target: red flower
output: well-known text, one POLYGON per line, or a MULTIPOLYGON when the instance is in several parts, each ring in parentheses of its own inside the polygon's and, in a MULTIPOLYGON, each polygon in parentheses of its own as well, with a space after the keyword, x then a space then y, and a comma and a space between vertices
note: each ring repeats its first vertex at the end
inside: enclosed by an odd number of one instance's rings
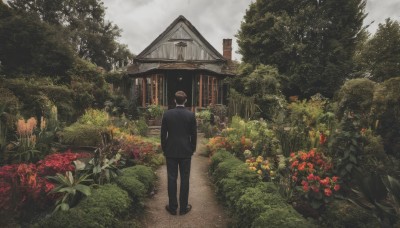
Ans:
POLYGON ((293 151, 290 155, 290 157, 295 157, 295 153, 293 151))
POLYGON ((297 160, 293 162, 291 166, 292 169, 296 167, 296 165, 297 167, 299 162, 297 160))
POLYGON ((332 181, 336 183, 338 181, 338 177, 337 176, 333 176, 332 179, 332 181))
POLYGON ((307 180, 311 181, 314 180, 314 176, 312 172, 311 174, 308 175, 307 180))
POLYGON ((324 190, 324 194, 329 197, 330 196, 332 195, 332 192, 330 188, 325 188, 324 190))
POLYGON ((334 187, 334 190, 337 191, 340 189, 340 185, 338 184, 337 183, 334 187))
POLYGON ((303 190, 306 192, 310 191, 309 190, 309 186, 307 185, 303 185, 303 190))
POLYGON ((321 185, 325 186, 325 187, 329 185, 330 181, 329 177, 327 177, 324 179, 319 181, 321 185))

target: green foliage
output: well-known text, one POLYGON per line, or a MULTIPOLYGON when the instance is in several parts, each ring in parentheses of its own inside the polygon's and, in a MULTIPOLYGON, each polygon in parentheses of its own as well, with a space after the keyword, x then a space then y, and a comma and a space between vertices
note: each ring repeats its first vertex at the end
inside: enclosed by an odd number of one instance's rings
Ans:
POLYGON ((399 77, 389 79, 377 86, 378 87, 375 91, 374 98, 374 104, 372 110, 376 117, 377 121, 375 122, 376 132, 382 137, 386 153, 395 157, 400 158, 400 131, 397 130, 400 129, 400 94, 397 89, 400 88, 400 77, 399 77))
POLYGON ((90 175, 82 175, 78 178, 73 176, 72 172, 68 171, 63 175, 58 173, 53 178, 52 176, 46 177, 50 180, 54 181, 56 185, 54 189, 50 192, 56 194, 62 193, 62 195, 59 200, 57 200, 55 209, 54 211, 62 210, 63 211, 67 211, 72 207, 76 205, 82 196, 88 196, 91 194, 91 190, 89 186, 84 184, 91 184, 94 180, 88 179, 90 175))
POLYGON ((359 164, 363 156, 362 151, 365 139, 361 134, 361 129, 359 125, 359 120, 357 115, 345 114, 340 124, 339 129, 333 136, 333 140, 329 147, 329 152, 333 159, 334 166, 336 170, 337 175, 339 175, 343 180, 348 181, 352 181, 352 174, 355 168, 359 167, 359 164))
POLYGON ((225 150, 219 150, 211 157, 211 161, 209 169, 210 169, 211 173, 213 173, 216 169, 220 163, 226 160, 234 158, 234 155, 225 150))
POLYGON ((152 104, 147 107, 147 113, 149 118, 154 119, 159 118, 163 115, 164 111, 163 107, 159 105, 152 104))
POLYGON ((272 1, 256 1, 251 3, 245 14, 241 27, 237 35, 239 48, 239 52, 243 57, 243 61, 254 66, 261 64, 275 66, 277 67, 281 75, 286 75, 287 79, 281 81, 285 95, 299 95, 308 97, 319 92, 326 97, 332 97, 334 93, 352 71, 352 59, 362 27, 364 16, 365 0, 337 1, 301 2, 292 0, 284 2, 277 0, 272 1))
POLYGON ((260 228, 265 227, 278 228, 282 227, 295 228, 301 228, 318 227, 311 222, 306 220, 300 215, 292 208, 288 206, 285 207, 275 208, 267 211, 260 214, 254 221, 251 226, 253 228, 260 228))
POLYGON ((220 180, 227 177, 229 173, 241 166, 247 169, 247 167, 244 163, 239 160, 235 158, 230 158, 218 164, 216 169, 215 170, 212 174, 215 179, 216 180, 220 180))
POLYGON ((153 170, 149 167, 142 165, 137 165, 131 167, 125 168, 121 170, 123 176, 137 178, 144 185, 145 189, 146 193, 147 192, 151 191, 154 186, 154 183, 156 179, 156 176, 153 170))
POLYGON ((148 132, 148 126, 145 119, 143 118, 138 119, 140 120, 134 120, 134 128, 132 133, 135 135, 146 136, 148 132))
POLYGON ((105 128, 90 124, 85 124, 75 123, 68 127, 67 127, 63 130, 62 137, 62 142, 66 144, 81 146, 95 146, 100 145, 101 141, 100 132, 104 131, 104 129, 105 128))
POLYGON ((233 116, 239 116, 245 119, 249 119, 253 117, 259 108, 255 102, 255 97, 247 97, 237 92, 233 89, 231 89, 229 93, 228 104, 228 115, 232 117, 233 116))
POLYGON ((376 227, 380 227, 380 223, 376 217, 371 215, 368 211, 349 202, 344 200, 336 200, 331 203, 327 205, 327 208, 322 216, 323 224, 327 227, 347 227, 362 228, 366 227, 371 228, 376 227))
POLYGON ((85 109, 85 114, 80 117, 77 122, 81 124, 94 125, 100 127, 105 127, 109 125, 110 124, 110 120, 109 116, 107 112, 95 109, 87 109, 86 111, 85 109))
POLYGON ((50 217, 43 220, 38 223, 37 227, 49 228, 58 227, 62 228, 85 227, 91 228, 104 227, 113 227, 117 223, 117 219, 115 218, 113 213, 110 209, 106 208, 98 207, 94 207, 89 209, 74 208, 68 211, 61 211, 57 212, 50 217))
POLYGON ((108 209, 112 212, 114 216, 120 217, 126 215, 131 205, 132 201, 127 192, 123 190, 116 185, 110 184, 105 185, 101 186, 97 189, 93 189, 91 196, 88 197, 81 201, 78 207, 84 210, 89 210, 92 208, 104 208, 108 209))
POLYGON ((288 157, 291 152, 299 150, 308 150, 312 148, 323 147, 326 140, 320 140, 330 136, 333 131, 336 124, 335 114, 329 110, 328 106, 329 104, 326 98, 322 97, 319 93, 307 100, 293 102, 288 105, 288 116, 282 120, 277 120, 275 123, 275 133, 280 143, 284 155, 288 157))
POLYGON ((144 198, 146 193, 146 189, 145 185, 134 176, 130 176, 125 175, 118 177, 116 180, 116 184, 121 188, 128 192, 129 196, 137 202, 139 202, 144 198))
POLYGON ((0 60, 4 71, 6 75, 29 74, 41 74, 54 76, 59 75, 65 75, 65 72, 72 67, 72 64, 75 57, 71 48, 63 35, 63 29, 56 26, 52 26, 41 22, 39 18, 33 15, 23 13, 19 15, 12 12, 8 17, 0 18, 0 40, 2 40, 0 47, 0 60))
POLYGON ((15 12, 25 12, 31 15, 34 15, 42 20, 44 24, 48 24, 63 30, 65 39, 69 41, 69 46, 76 51, 77 55, 82 58, 89 59, 97 65, 109 70, 115 65, 125 65, 128 58, 133 58, 132 54, 128 51, 127 46, 119 44, 116 40, 120 35, 120 29, 115 25, 105 20, 105 9, 102 2, 98 0, 92 1, 71 1, 65 2, 63 1, 55 2, 24 0, 9 0, 8 3, 15 12))
POLYGON ((379 23, 378 28, 373 37, 368 40, 365 45, 361 52, 360 58, 366 72, 370 75, 372 80, 378 82, 382 82, 393 77, 400 77, 400 70, 398 66, 398 60, 400 57, 400 41, 399 43, 400 35, 400 25, 398 21, 387 18, 383 24, 379 23))
POLYGON ((346 82, 340 89, 338 93, 338 107, 337 114, 340 120, 346 111, 365 116, 366 120, 363 120, 366 122, 364 126, 368 126, 370 121, 368 117, 370 114, 371 108, 373 104, 373 100, 376 83, 368 79, 354 79, 346 82))

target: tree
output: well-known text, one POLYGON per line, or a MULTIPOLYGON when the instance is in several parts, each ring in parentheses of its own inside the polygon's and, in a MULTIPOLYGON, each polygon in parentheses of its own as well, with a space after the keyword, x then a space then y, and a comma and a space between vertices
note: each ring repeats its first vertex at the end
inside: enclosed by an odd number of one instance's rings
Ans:
POLYGON ((16 14, 9 8, 3 4, 0 7, 2 12, 0 16, 0 55, 1 67, 5 74, 9 76, 19 74, 39 74, 57 76, 63 76, 68 69, 72 67, 72 64, 75 57, 73 51, 65 39, 62 33, 62 28, 52 26, 39 20, 36 16, 25 14, 16 14))
POLYGON ((372 38, 368 40, 365 46, 360 55, 361 62, 364 69, 369 75, 371 79, 377 82, 382 82, 386 80, 391 78, 400 76, 400 25, 398 21, 394 21, 389 18, 387 18, 384 24, 379 24, 376 32, 372 38))
POLYGON ((319 93, 326 97, 332 97, 334 93, 352 72, 352 60, 362 27, 364 16, 365 0, 341 0, 337 1, 331 0, 320 1, 303 0, 297 1, 293 0, 281 1, 277 0, 265 1, 258 0, 251 4, 244 17, 244 21, 237 35, 239 47, 239 52, 243 57, 243 61, 256 65, 261 64, 277 66, 280 74, 288 77, 288 83, 282 83, 284 95, 300 95, 306 97, 319 93))
POLYGON ((9 0, 8 2, 12 9, 21 12, 37 15, 41 20, 50 24, 64 27, 68 32, 67 36, 71 44, 79 57, 86 59, 110 71, 110 69, 121 60, 121 53, 125 53, 124 59, 131 58, 132 55, 125 46, 121 46, 116 40, 120 35, 121 31, 116 25, 104 20, 105 10, 102 0, 71 0, 67 1, 59 0, 9 0), (118 50, 123 48, 124 52, 118 50))
POLYGON ((256 116, 251 116, 254 118, 261 117, 265 119, 271 119, 281 110, 284 99, 281 93, 279 80, 280 76, 277 69, 274 67, 260 64, 253 68, 250 64, 244 63, 239 66, 239 77, 232 78, 229 82, 233 90, 234 95, 240 95, 235 93, 238 92, 245 99, 251 100, 258 107, 259 111, 256 116))

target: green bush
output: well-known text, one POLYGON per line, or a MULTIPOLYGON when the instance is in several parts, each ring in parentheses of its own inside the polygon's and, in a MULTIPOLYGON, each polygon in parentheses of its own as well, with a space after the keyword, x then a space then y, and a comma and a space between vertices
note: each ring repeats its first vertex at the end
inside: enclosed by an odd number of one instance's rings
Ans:
POLYGON ((228 159, 218 164, 216 169, 215 170, 212 174, 216 181, 220 180, 224 178, 228 177, 228 174, 235 169, 236 169, 240 166, 245 167, 247 167, 247 165, 243 163, 243 162, 236 158, 228 158, 228 159))
POLYGON ((156 176, 153 170, 149 167, 142 165, 136 165, 136 166, 125 168, 121 170, 124 176, 131 177, 135 177, 142 183, 143 183, 146 192, 150 191, 153 187, 154 183, 156 179, 156 176))
POLYGON ((374 91, 376 83, 368 79, 354 79, 346 82, 340 89, 338 96, 338 116, 340 120, 346 110, 347 111, 353 112, 357 114, 369 114, 371 107, 373 103, 374 91))
POLYGON ((229 158, 234 158, 234 155, 225 150, 219 150, 211 157, 211 161, 210 168, 209 168, 212 174, 214 172, 218 165, 220 163, 228 159, 229 158))
POLYGON ((250 226, 257 217, 263 212, 267 210, 272 210, 278 207, 285 207, 286 205, 282 198, 277 194, 271 194, 263 192, 260 188, 254 187, 255 188, 250 187, 245 189, 244 193, 235 203, 236 208, 235 213, 240 220, 239 223, 240 226, 250 226))
POLYGON ((303 228, 318 227, 306 220, 291 207, 287 206, 285 207, 273 208, 262 213, 255 219, 251 226, 253 228, 262 228, 266 227, 273 228, 279 228, 283 227, 288 228, 303 228))
POLYGON ((121 217, 127 214, 131 205, 132 201, 127 192, 116 185, 112 184, 108 184, 101 186, 93 191, 92 190, 92 195, 86 198, 79 203, 77 207, 84 209, 97 208, 95 207, 109 209, 116 217, 121 217))
POLYGON ((380 223, 375 216, 371 215, 371 213, 362 208, 347 201, 341 200, 337 200, 329 204, 326 211, 322 216, 322 220, 324 224, 328 227, 350 227, 354 228, 361 227, 365 228, 372 227, 380 227, 380 223))
POLYGON ((86 111, 85 109, 85 114, 80 117, 77 122, 81 124, 84 124, 93 125, 105 127, 109 125, 110 123, 110 119, 109 114, 105 111, 94 109, 87 109, 86 111))
POLYGON ((62 139, 63 143, 72 145, 81 146, 96 146, 100 145, 101 141, 100 132, 104 130, 104 128, 102 127, 97 126, 93 125, 75 123, 70 126, 65 128, 62 134, 62 139))
POLYGON ((68 211, 59 211, 54 214, 50 217, 45 219, 40 222, 37 227, 50 228, 57 227, 64 228, 86 227, 90 228, 103 227, 113 227, 118 219, 115 219, 113 214, 111 210, 107 208, 97 207, 93 208, 84 209, 78 208, 73 208, 68 211))
POLYGON ((146 193, 146 189, 145 185, 134 176, 130 176, 124 175, 123 176, 119 176, 116 180, 117 185, 121 188, 128 192, 131 198, 138 202, 139 201, 144 198, 144 197, 146 193))

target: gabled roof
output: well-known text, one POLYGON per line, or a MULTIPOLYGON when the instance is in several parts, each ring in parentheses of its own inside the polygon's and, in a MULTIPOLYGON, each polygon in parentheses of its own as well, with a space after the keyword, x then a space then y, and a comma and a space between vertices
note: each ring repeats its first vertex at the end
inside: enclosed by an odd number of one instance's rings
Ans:
POLYGON ((140 62, 157 62, 164 61, 168 62, 175 61, 195 61, 212 63, 213 62, 225 62, 227 61, 198 31, 184 16, 180 15, 177 19, 176 18, 168 28, 162 33, 146 48, 135 58, 135 61, 140 62))

